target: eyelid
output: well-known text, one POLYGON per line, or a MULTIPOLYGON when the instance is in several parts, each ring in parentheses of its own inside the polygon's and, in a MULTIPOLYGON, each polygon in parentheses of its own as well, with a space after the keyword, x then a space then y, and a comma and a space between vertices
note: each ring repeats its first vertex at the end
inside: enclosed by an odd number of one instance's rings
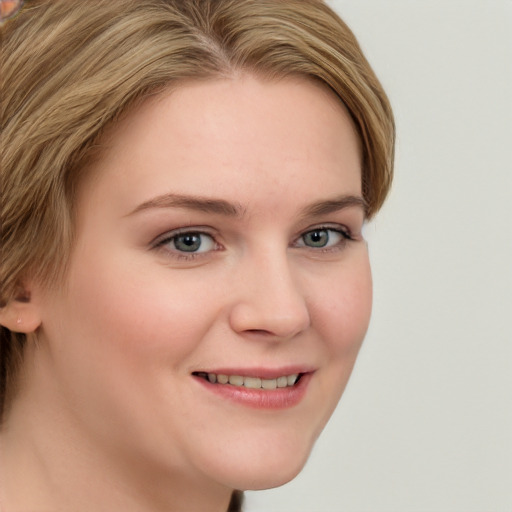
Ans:
POLYGON ((156 237, 150 244, 151 248, 155 248, 162 245, 167 242, 180 235, 187 234, 196 234, 205 235, 211 237, 217 245, 218 243, 216 239, 217 235, 213 231, 212 229, 204 226, 185 226, 168 231, 156 237))
POLYGON ((300 239, 304 235, 313 231, 318 231, 322 230, 331 231, 335 231, 340 233, 344 235, 348 239, 353 239, 352 230, 347 226, 342 224, 328 223, 319 224, 310 226, 305 229, 300 231, 296 236, 296 240, 300 239))
MULTIPOLYGON (((225 248, 218 241, 219 236, 218 231, 208 226, 198 226, 190 225, 170 230, 156 237, 150 244, 150 248, 154 250, 160 250, 166 255, 176 260, 189 261, 211 257, 213 252, 214 253, 225 248), (188 252, 166 247, 172 240, 179 236, 185 234, 192 234, 203 235, 211 238, 215 246, 212 250, 208 250, 203 252, 188 252)), ((295 236, 290 247, 301 249, 307 249, 315 253, 322 253, 335 252, 344 248, 347 243, 358 239, 358 236, 353 236, 350 228, 346 225, 338 224, 325 223, 311 226, 303 230, 295 236), (313 231, 321 231, 321 230, 338 232, 342 239, 333 245, 325 247, 313 247, 303 244, 298 244, 302 237, 313 231)))
POLYGON ((310 227, 300 233, 295 239, 293 245, 295 248, 311 250, 314 253, 324 253, 335 252, 342 249, 350 242, 355 240, 351 233, 351 230, 346 226, 338 224, 333 225, 331 224, 322 224, 320 225, 310 227), (308 234, 315 231, 331 231, 336 233, 341 236, 341 240, 334 244, 323 247, 315 247, 309 246, 300 241, 308 234))
POLYGON ((203 226, 186 226, 169 231, 159 236, 151 243, 150 248, 153 250, 160 251, 165 257, 173 259, 177 262, 191 262, 211 257, 213 253, 223 249, 222 245, 218 242, 216 234, 211 232, 211 229, 203 226), (213 249, 205 251, 194 251, 192 252, 182 251, 168 247, 172 240, 181 235, 194 234, 210 237, 214 245, 213 249))

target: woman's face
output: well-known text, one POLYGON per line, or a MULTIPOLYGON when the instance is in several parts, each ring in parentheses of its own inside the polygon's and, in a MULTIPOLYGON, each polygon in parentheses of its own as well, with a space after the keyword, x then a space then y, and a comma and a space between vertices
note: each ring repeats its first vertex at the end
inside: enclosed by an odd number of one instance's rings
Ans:
POLYGON ((366 244, 361 235, 365 209, 361 196, 360 146, 350 118, 336 97, 321 86, 300 78, 265 82, 245 74, 233 79, 188 83, 149 100, 122 120, 107 138, 105 155, 90 171, 80 190, 77 205, 77 235, 65 288, 47 292, 41 307, 40 352, 61 408, 62 421, 69 421, 84 441, 112 455, 112 464, 135 462, 149 475, 180 474, 235 488, 267 488, 287 482, 302 468, 316 439, 334 409, 347 382, 368 325, 371 306, 371 277, 366 244))

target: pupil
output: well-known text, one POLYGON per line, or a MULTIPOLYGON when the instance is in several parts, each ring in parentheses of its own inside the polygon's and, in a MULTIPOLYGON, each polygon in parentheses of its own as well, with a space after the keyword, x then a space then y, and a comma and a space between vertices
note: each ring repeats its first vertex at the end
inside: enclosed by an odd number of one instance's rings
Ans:
POLYGON ((327 243, 329 238, 327 233, 326 230, 320 230, 318 231, 314 231, 308 234, 309 242, 310 246, 320 247, 324 247, 327 243))
POLYGON ((194 245, 196 241, 194 236, 186 236, 183 241, 186 244, 184 245, 190 246, 194 245))
POLYGON ((200 247, 201 243, 200 236, 196 234, 188 234, 177 237, 175 241, 175 247, 179 250, 188 252, 192 252, 197 251, 200 247))

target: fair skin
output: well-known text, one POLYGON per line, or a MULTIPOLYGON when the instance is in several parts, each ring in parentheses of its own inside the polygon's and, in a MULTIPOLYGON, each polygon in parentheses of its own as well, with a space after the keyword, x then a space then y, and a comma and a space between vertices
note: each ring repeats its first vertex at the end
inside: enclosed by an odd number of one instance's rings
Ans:
POLYGON ((361 198, 360 145, 351 121, 339 100, 325 88, 300 77, 268 82, 243 73, 233 78, 189 83, 154 97, 130 113, 106 137, 106 150, 82 183, 77 203, 77 236, 65 285, 49 290, 30 282, 31 302, 5 307, 1 318, 6 325, 21 315, 17 330, 37 331, 37 343, 28 343, 19 389, 2 431, 3 501, 6 511, 217 511, 225 511, 232 489, 262 489, 285 484, 301 470, 315 441, 333 411, 348 380, 370 319, 371 279, 367 248, 361 232, 365 216, 361 198), (206 373, 265 378, 272 388, 281 376, 302 375, 295 384, 273 390, 244 388, 205 380, 206 373))

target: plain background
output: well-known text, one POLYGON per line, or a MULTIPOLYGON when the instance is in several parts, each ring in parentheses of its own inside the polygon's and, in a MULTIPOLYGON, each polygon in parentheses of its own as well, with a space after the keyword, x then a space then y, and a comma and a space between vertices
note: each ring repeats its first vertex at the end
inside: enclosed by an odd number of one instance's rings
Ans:
POLYGON ((512 0, 331 0, 331 4, 351 27, 389 95, 395 111, 398 133, 396 178, 389 202, 367 231, 373 263, 375 294, 372 324, 348 388, 332 420, 320 438, 303 473, 291 483, 276 490, 247 493, 246 512, 512 512, 512 0))

